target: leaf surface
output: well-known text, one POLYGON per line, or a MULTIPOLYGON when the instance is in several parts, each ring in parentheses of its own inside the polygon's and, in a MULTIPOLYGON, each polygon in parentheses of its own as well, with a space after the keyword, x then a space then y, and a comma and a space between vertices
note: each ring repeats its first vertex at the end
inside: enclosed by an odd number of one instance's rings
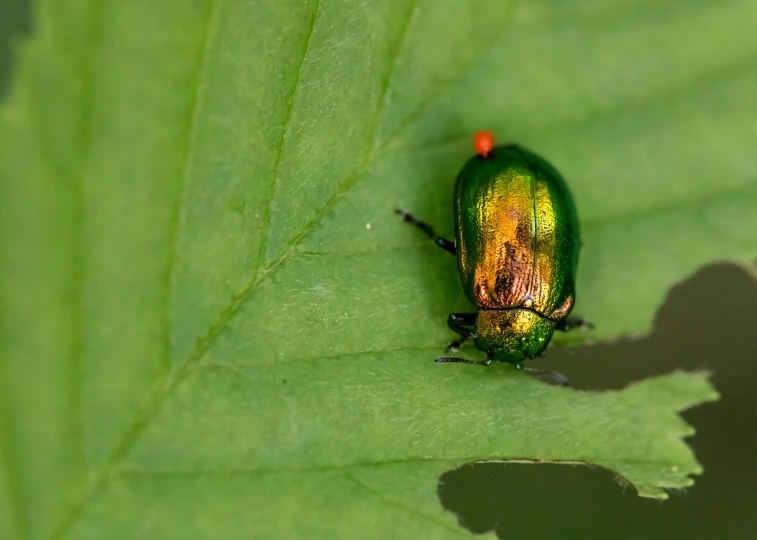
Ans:
POLYGON ((439 504, 434 487, 441 473, 467 462, 492 459, 586 463, 611 468, 646 496, 663 498, 665 489, 686 486, 700 469, 681 437, 694 433, 675 413, 717 396, 703 375, 675 373, 614 392, 582 392, 545 386, 503 365, 485 369, 432 363, 451 337, 444 322, 448 313, 470 309, 460 288, 453 259, 396 219, 391 210, 405 207, 451 236, 451 188, 475 130, 485 128, 547 156, 565 175, 577 200, 584 240, 575 312, 596 322, 597 330, 564 340, 603 340, 646 331, 667 289, 709 261, 747 263, 757 248, 757 133, 753 112, 757 103, 757 43, 752 38, 757 8, 748 3, 609 1, 391 1, 383 2, 191 0, 173 1, 39 0, 35 36, 22 50, 12 98, 2 109, 0 136, 2 314, 0 516, 18 538, 177 538, 465 536, 439 504))

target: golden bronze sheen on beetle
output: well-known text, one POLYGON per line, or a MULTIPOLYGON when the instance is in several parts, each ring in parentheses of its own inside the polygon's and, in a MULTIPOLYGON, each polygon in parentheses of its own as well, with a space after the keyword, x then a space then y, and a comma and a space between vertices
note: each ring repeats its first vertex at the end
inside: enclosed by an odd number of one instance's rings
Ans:
POLYGON ((452 313, 447 324, 462 337, 446 349, 455 353, 464 341, 473 338, 476 348, 487 353, 487 360, 476 362, 460 358, 440 357, 437 361, 488 365, 494 360, 512 363, 518 367, 564 385, 567 381, 560 373, 521 367, 522 360, 542 355, 555 330, 566 331, 576 327, 589 326, 584 320, 568 317, 575 301, 575 279, 580 242, 577 214, 571 194, 559 173, 544 159, 516 145, 494 147, 493 136, 487 132, 479 132, 474 139, 476 154, 465 164, 458 177, 454 193, 455 243, 436 236, 431 227, 404 211, 397 211, 406 221, 420 228, 441 247, 457 256, 461 284, 470 301, 478 308, 478 313, 452 313))

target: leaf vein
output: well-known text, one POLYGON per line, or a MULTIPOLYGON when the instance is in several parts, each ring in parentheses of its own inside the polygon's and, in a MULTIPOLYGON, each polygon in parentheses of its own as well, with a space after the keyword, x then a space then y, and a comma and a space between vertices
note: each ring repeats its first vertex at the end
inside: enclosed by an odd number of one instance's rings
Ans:
MULTIPOLYGON (((441 355, 445 347, 438 345, 433 345, 409 347, 400 347, 392 349, 354 351, 314 357, 305 357, 297 358, 283 362, 279 361, 272 362, 267 365, 275 365, 277 366, 295 364, 305 364, 323 361, 338 360, 353 357, 400 354, 406 352, 429 352, 436 351, 441 355)), ((244 369, 250 366, 243 364, 233 364, 226 362, 216 362, 202 363, 197 369, 212 369, 217 367, 225 369, 230 373, 247 377, 244 373, 244 369)), ((265 367, 265 364, 261 365, 256 365, 256 368, 265 367)))
POLYGON ((434 92, 421 101, 399 124, 388 137, 388 141, 385 146, 390 146, 391 142, 409 125, 410 125, 416 120, 457 81, 474 68, 483 58, 511 28, 517 14, 518 0, 511 0, 505 19, 506 20, 490 39, 490 41, 478 54, 472 55, 471 59, 463 65, 460 69, 437 86, 434 92))
MULTIPOLYGON (((703 211, 714 205, 733 200, 757 200, 757 177, 753 182, 738 186, 703 192, 694 197, 690 197, 670 200, 664 203, 651 206, 646 208, 602 216, 586 220, 581 223, 582 230, 600 228, 616 223, 631 223, 654 217, 668 212, 703 211)), ((351 257, 428 248, 434 251, 438 250, 433 243, 425 242, 392 246, 378 245, 370 249, 363 249, 351 251, 341 249, 337 251, 300 251, 297 255, 312 257, 351 257)))
POLYGON ((188 134, 185 143, 182 171, 178 179, 177 193, 169 224, 169 240, 168 257, 164 279, 163 318, 164 354, 162 358, 164 371, 169 372, 171 365, 172 352, 171 347, 172 324, 170 308, 172 302, 175 264, 178 252, 178 246, 185 205, 187 179, 191 176, 198 136, 198 123, 205 84, 206 72, 214 30, 216 23, 218 7, 220 0, 210 0, 208 23, 205 26, 200 47, 200 58, 193 83, 194 91, 189 109, 188 134))
POLYGON ((375 116, 371 146, 376 150, 377 135, 380 119, 386 104, 386 98, 391 86, 391 79, 393 78, 400 56, 405 45, 410 27, 418 9, 418 0, 413 0, 407 15, 401 28, 399 39, 397 40, 398 44, 395 50, 389 65, 390 66, 386 76, 382 81, 379 99, 375 116))
POLYGON ((702 193, 694 197, 688 197, 677 199, 673 199, 664 203, 634 210, 601 216, 588 220, 582 225, 586 228, 596 228, 605 227, 611 224, 644 221, 645 219, 658 217, 659 214, 665 214, 671 212, 701 212, 712 206, 731 200, 743 200, 743 195, 751 199, 757 194, 757 178, 755 181, 751 183, 733 187, 728 187, 702 193))
MULTIPOLYGON (((617 101, 613 104, 586 109, 581 113, 570 116, 566 115, 543 122, 531 124, 523 127, 523 133, 545 131, 572 124, 580 126, 596 119, 601 119, 624 113, 629 113, 650 106, 658 106, 669 101, 678 101, 680 96, 695 89, 700 91, 704 88, 710 88, 730 79, 735 78, 755 68, 757 57, 757 49, 738 58, 659 89, 631 98, 617 101)), ((470 140, 470 133, 449 136, 438 140, 416 145, 404 145, 402 149, 397 148, 392 150, 403 152, 435 151, 441 147, 467 144, 470 140)))
MULTIPOLYGON (((638 465, 648 465, 657 468, 676 467, 676 475, 685 477, 700 470, 699 466, 683 467, 680 462, 664 462, 656 459, 618 458, 591 457, 582 459, 562 458, 540 458, 516 456, 506 457, 476 456, 443 456, 441 457, 413 457, 398 459, 378 459, 371 461, 358 461, 350 463, 317 465, 297 467, 245 467, 225 469, 175 469, 171 470, 147 469, 132 467, 119 468, 115 473, 125 477, 129 476, 154 478, 220 476, 226 477, 335 472, 344 472, 352 469, 374 467, 389 467, 397 465, 409 465, 425 463, 445 463, 452 468, 471 463, 493 463, 551 464, 595 466, 607 468, 616 474, 621 464, 638 465)), ((676 439, 683 444, 682 437, 677 435, 676 439)), ((664 407, 674 412, 675 407, 664 407)))
POLYGON ((265 260, 266 252, 269 240, 269 233, 271 218, 271 211, 274 199, 279 168, 283 152, 284 143, 291 124, 293 114, 295 97, 300 86, 300 81, 302 70, 309 52, 312 37, 320 9, 320 0, 316 0, 305 41, 302 50, 301 60, 298 66, 286 108, 282 129, 281 137, 277 146, 269 188, 268 199, 262 217, 262 226, 260 238, 260 244, 255 274, 257 275, 265 260))
POLYGON ((388 504, 394 506, 410 513, 418 517, 427 522, 449 531, 453 532, 460 536, 467 537, 470 536, 461 529, 450 525, 438 519, 423 513, 416 509, 404 503, 389 497, 384 493, 369 486, 357 478, 355 475, 348 472, 343 472, 342 476, 348 479, 362 489, 388 504))

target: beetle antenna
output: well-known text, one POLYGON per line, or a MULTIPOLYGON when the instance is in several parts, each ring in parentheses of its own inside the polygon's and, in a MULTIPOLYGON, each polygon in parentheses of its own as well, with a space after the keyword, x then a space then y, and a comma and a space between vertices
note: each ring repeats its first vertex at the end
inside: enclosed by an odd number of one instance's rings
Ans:
POLYGON ((491 358, 483 361, 474 361, 466 359, 453 357, 438 357, 434 362, 441 363, 462 363, 472 365, 480 365, 489 366, 491 363, 491 358))
POLYGON ((515 364, 515 369, 527 373, 537 379, 559 386, 568 386, 569 384, 567 377, 558 371, 548 370, 524 366, 521 364, 515 364))

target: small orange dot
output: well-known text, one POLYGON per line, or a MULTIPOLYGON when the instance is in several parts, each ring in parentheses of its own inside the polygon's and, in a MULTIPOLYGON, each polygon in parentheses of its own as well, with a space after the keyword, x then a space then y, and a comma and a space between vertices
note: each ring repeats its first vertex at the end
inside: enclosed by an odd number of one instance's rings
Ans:
POLYGON ((483 130, 476 133, 473 139, 473 143, 474 151, 479 155, 486 158, 493 148, 495 143, 494 135, 490 131, 483 130))

